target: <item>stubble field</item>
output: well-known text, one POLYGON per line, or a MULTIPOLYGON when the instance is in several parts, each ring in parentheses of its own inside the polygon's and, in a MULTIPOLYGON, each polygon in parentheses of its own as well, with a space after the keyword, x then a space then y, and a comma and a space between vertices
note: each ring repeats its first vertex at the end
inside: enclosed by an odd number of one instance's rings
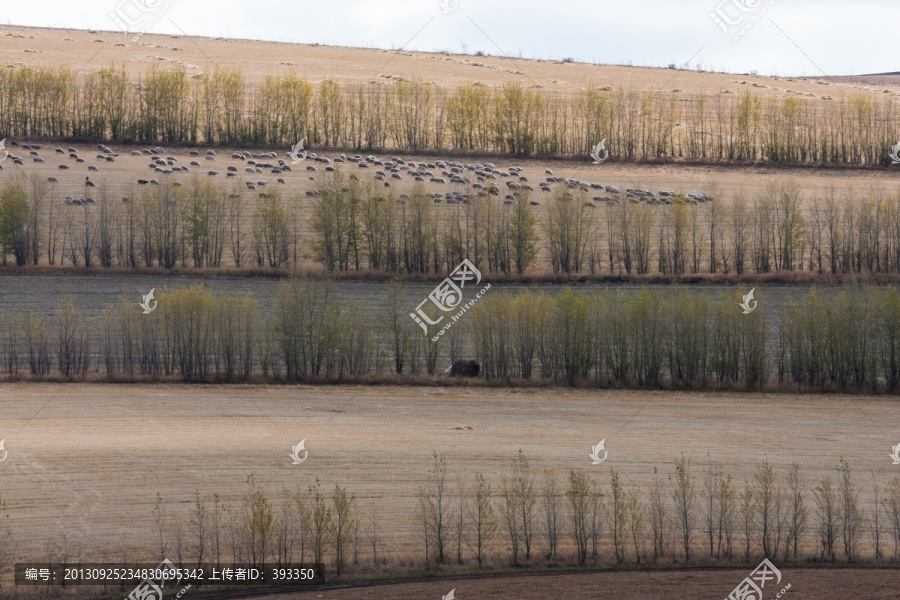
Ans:
MULTIPOLYGON (((86 561, 154 556, 154 506, 159 492, 170 521, 188 528, 195 494, 210 503, 216 493, 227 507, 237 507, 247 493, 247 478, 251 474, 276 508, 320 479, 326 492, 338 483, 356 496, 361 535, 368 539, 374 523, 379 537, 379 557, 405 561, 420 554, 416 515, 418 489, 426 486, 434 451, 445 456, 454 497, 458 480, 468 487, 479 472, 496 488, 521 449, 538 475, 549 469, 563 480, 571 470, 584 470, 601 485, 608 485, 610 467, 619 471, 624 485, 647 490, 656 468, 666 478, 682 454, 691 460, 696 478, 704 467, 717 462, 740 488, 766 458, 780 473, 797 461, 808 490, 843 459, 850 464, 865 507, 874 483, 883 488, 894 474, 888 454, 900 427, 896 399, 881 397, 554 390, 512 390, 287 386, 75 385, 9 384, 0 391, 0 423, 9 457, 0 467, 0 480, 22 559, 36 560, 66 533, 72 551, 86 561), (591 465, 590 449, 603 438, 610 457, 602 466, 591 465), (291 465, 290 449, 304 438, 310 457, 301 465, 291 465)), ((360 561, 372 560, 364 542, 360 561)))

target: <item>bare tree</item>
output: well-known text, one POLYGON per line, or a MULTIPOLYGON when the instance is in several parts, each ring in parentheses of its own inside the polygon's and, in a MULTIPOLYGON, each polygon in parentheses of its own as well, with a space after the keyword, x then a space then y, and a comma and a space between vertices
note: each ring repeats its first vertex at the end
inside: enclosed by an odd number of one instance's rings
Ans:
POLYGON ((498 528, 493 503, 491 487, 484 479, 483 475, 479 473, 476 477, 475 487, 473 491, 470 512, 471 517, 469 521, 473 534, 467 538, 467 544, 475 554, 479 567, 483 565, 486 552, 497 532, 498 528))
POLYGON ((674 505, 677 512, 681 531, 682 543, 685 562, 689 562, 692 537, 695 519, 695 510, 694 501, 695 495, 690 470, 690 461, 683 456, 676 464, 673 497, 674 505))
POLYGON ((434 544, 437 553, 436 560, 438 564, 443 564, 446 558, 446 554, 448 530, 453 518, 447 486, 447 466, 443 455, 433 452, 433 466, 429 472, 425 487, 419 489, 420 502, 425 523, 427 540, 434 544))
POLYGON ((560 494, 559 485, 555 475, 549 469, 545 474, 541 490, 541 502, 544 515, 544 528, 546 544, 545 558, 556 561, 559 540, 560 536, 564 509, 560 502, 560 494))

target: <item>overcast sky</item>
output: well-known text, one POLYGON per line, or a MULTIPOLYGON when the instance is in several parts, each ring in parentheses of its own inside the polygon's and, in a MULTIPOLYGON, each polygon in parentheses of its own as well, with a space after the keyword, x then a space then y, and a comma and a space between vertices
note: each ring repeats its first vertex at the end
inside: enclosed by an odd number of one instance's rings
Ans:
POLYGON ((573 58, 579 61, 646 66, 689 65, 712 70, 780 75, 839 75, 900 71, 895 25, 900 21, 900 2, 893 0, 550 0, 200 0, 1 0, 0 23, 40 26, 116 30, 111 14, 141 22, 132 29, 142 29, 156 16, 149 32, 245 38, 289 42, 434 51, 477 52, 528 58, 573 58))

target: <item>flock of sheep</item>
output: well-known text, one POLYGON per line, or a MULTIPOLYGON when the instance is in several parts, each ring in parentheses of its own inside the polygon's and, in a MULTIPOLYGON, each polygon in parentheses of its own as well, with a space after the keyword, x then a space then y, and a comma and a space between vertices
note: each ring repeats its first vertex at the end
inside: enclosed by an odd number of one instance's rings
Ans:
MULTIPOLYGON (((407 162, 397 156, 384 160, 373 155, 341 155, 332 159, 309 152, 310 163, 305 166, 309 180, 316 180, 311 174, 319 171, 318 162, 325 172, 334 172, 337 165, 355 163, 359 169, 375 169, 374 179, 389 187, 394 183, 404 180, 441 185, 457 185, 457 189, 445 193, 433 192, 426 195, 433 200, 450 204, 467 203, 473 194, 480 197, 502 196, 506 205, 517 203, 520 190, 534 191, 521 167, 513 165, 504 170, 489 162, 462 163, 457 161, 407 162), (497 181, 505 179, 505 192, 497 181)), ((614 186, 554 176, 551 169, 545 169, 546 180, 537 184, 540 191, 546 193, 552 192, 552 185, 564 185, 568 190, 595 191, 602 193, 589 198, 584 204, 589 207, 596 207, 598 203, 644 202, 650 205, 671 204, 676 193, 670 191, 651 192, 647 190, 627 188, 624 195, 614 186)), ((248 190, 259 190, 272 181, 284 185, 288 184, 283 174, 294 171, 292 166, 274 152, 233 151, 230 158, 244 162, 244 172, 252 176, 268 173, 275 178, 244 182, 248 190)), ((217 153, 211 149, 204 153, 191 149, 189 165, 179 165, 177 157, 167 154, 163 147, 130 151, 133 157, 150 157, 149 169, 160 176, 191 172, 191 168, 202 168, 201 160, 211 164, 217 160, 217 153)), ((106 145, 99 143, 96 159, 108 163, 115 162, 119 155, 106 145)), ((87 162, 73 146, 66 149, 57 146, 54 153, 67 155, 77 166, 87 162)), ((41 144, 21 144, 34 163, 47 163, 40 155, 41 144)), ((691 193, 684 197, 687 202, 694 204, 707 202, 713 199, 710 195, 691 193)), ((66 205, 86 205, 94 202, 93 198, 65 196, 66 205)), ((138 178, 138 185, 160 185, 159 178, 138 178)), ((15 165, 24 166, 26 158, 10 152, 9 157, 15 165)), ((225 177, 238 177, 240 173, 238 166, 228 165, 225 177)), ((96 185, 87 175, 84 181, 85 189, 96 185)), ((305 195, 313 197, 320 195, 321 190, 308 190, 305 195)), ((87 172, 99 173, 99 167, 87 164, 87 172)), ((59 164, 59 171, 71 170, 68 164, 59 164)), ((207 176, 219 176, 218 170, 207 170, 207 176)), ((399 203, 408 200, 408 194, 399 194, 399 203)), ((58 177, 48 177, 50 183, 59 183, 58 177)), ((181 187, 181 182, 173 181, 172 186, 181 187)), ((539 201, 531 200, 530 205, 539 206, 539 201)), ((19 147, 18 142, 12 141, 10 146, 19 147)), ((261 197, 269 196, 260 192, 261 197)))

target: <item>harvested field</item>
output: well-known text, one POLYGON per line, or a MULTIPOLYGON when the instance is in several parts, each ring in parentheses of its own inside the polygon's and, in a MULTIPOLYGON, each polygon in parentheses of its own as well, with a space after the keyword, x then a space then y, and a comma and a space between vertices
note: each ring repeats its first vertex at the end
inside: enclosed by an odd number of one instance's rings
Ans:
MULTIPOLYGON (((97 71, 112 60, 124 64, 129 72, 142 73, 153 66, 183 66, 191 75, 214 69, 243 69, 254 83, 260 83, 268 75, 285 75, 295 72, 306 74, 312 82, 332 78, 345 81, 365 83, 375 78, 387 82, 396 77, 412 78, 426 73, 429 80, 449 85, 480 81, 499 86, 513 77, 526 78, 522 73, 515 73, 524 63, 530 76, 549 91, 564 92, 573 86, 621 84, 637 90, 665 90, 676 87, 682 90, 735 91, 748 87, 766 96, 785 97, 792 88, 796 94, 841 95, 828 77, 782 78, 687 71, 680 71, 674 80, 671 70, 609 65, 596 65, 545 60, 514 61, 498 56, 475 56, 300 44, 217 38, 194 38, 146 33, 136 43, 120 31, 92 31, 27 27, 4 24, 0 32, 3 37, 3 58, 9 63, 36 66, 50 64, 80 69, 96 53, 96 58, 85 68, 86 72, 97 71)), ((896 93, 900 89, 895 78, 879 76, 846 78, 846 89, 871 94, 872 99, 883 96, 883 88, 896 93)))
MULTIPOLYGON (((10 458, 0 465, 2 492, 22 554, 35 560, 67 530, 69 543, 85 561, 149 555, 152 550, 155 496, 159 493, 172 524, 188 525, 196 490, 209 503, 216 493, 227 507, 238 506, 247 490, 246 478, 252 474, 275 507, 319 480, 327 491, 337 482, 355 495, 363 532, 371 529, 374 518, 381 538, 379 556, 404 562, 419 555, 415 515, 418 489, 426 484, 433 451, 445 455, 454 490, 458 477, 469 486, 478 472, 497 487, 520 449, 538 475, 549 469, 564 479, 571 469, 587 471, 602 487, 608 484, 610 467, 619 471, 624 485, 647 489, 657 468, 666 478, 682 454, 691 459, 698 486, 702 466, 718 462, 740 489, 765 458, 781 473, 795 461, 800 465, 812 509, 811 488, 843 459, 849 463, 866 508, 874 483, 883 488, 897 473, 888 456, 900 426, 896 398, 697 393, 282 386, 79 385, 13 384, 0 388, 0 429, 10 458), (610 457, 603 466, 592 466, 587 454, 603 438, 610 457), (291 465, 290 450, 304 438, 310 459, 300 465, 291 465)), ((811 534, 803 547, 813 550, 811 534)))

